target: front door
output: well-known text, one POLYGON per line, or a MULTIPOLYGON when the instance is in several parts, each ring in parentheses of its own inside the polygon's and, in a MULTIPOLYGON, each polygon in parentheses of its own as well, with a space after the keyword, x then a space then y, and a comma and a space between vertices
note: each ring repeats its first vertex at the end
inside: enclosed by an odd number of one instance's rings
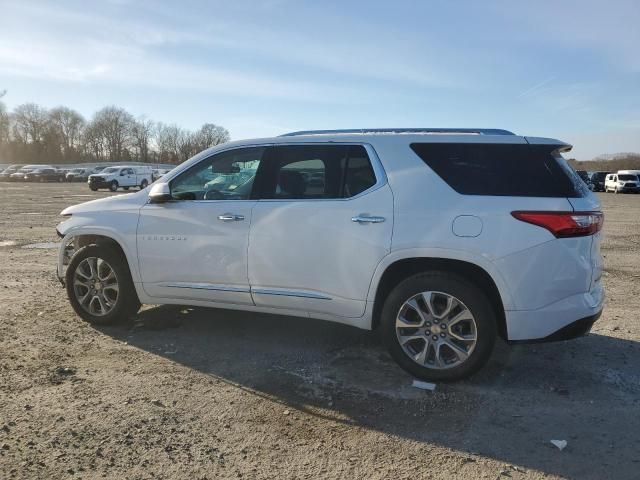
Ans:
POLYGON ((341 317, 358 317, 364 314, 369 286, 376 267, 390 249, 393 220, 393 197, 382 170, 362 145, 289 145, 270 148, 262 162, 256 181, 255 196, 259 199, 254 208, 249 243, 249 278, 255 305, 314 312, 341 317))
POLYGON ((169 182, 173 200, 160 204, 147 204, 141 210, 137 234, 137 241, 139 264, 144 291, 151 296, 155 297, 239 304, 253 304, 247 276, 247 251, 252 209, 256 202, 250 199, 254 176, 262 155, 263 148, 240 148, 219 153, 200 162, 169 182))

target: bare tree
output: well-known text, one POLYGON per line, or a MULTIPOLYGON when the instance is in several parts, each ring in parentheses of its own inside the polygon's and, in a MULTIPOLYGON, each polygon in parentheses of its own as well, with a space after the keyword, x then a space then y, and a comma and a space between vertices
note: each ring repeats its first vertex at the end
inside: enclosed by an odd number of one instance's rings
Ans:
POLYGON ((230 140, 229 132, 223 127, 210 123, 205 123, 194 135, 194 145, 196 152, 201 151, 216 145, 227 142, 230 140))
POLYGON ((136 154, 135 156, 138 161, 147 162, 150 160, 150 144, 155 126, 154 122, 143 117, 138 118, 140 119, 134 121, 131 126, 131 135, 133 144, 136 154))
POLYGON ((102 109, 95 114, 91 123, 98 136, 101 136, 104 142, 105 153, 109 161, 117 161, 122 160, 128 157, 129 153, 128 149, 131 143, 131 126, 134 121, 133 116, 123 109, 115 106, 110 106, 102 109))
POLYGON ((81 146, 82 134, 86 123, 83 117, 77 112, 66 107, 61 106, 54 109, 49 112, 49 124, 52 141, 57 142, 56 146, 60 151, 64 161, 69 162, 76 160, 81 146))
MULTIPOLYGON (((5 155, 10 141, 10 122, 9 115, 3 102, 0 101, 0 156, 5 155)), ((4 91, 0 91, 0 99, 6 94, 6 90, 2 90, 4 91)))
POLYGON ((12 115, 13 133, 16 139, 24 143, 39 143, 43 141, 47 126, 47 113, 45 109, 33 103, 28 103, 17 106, 14 110, 12 115))

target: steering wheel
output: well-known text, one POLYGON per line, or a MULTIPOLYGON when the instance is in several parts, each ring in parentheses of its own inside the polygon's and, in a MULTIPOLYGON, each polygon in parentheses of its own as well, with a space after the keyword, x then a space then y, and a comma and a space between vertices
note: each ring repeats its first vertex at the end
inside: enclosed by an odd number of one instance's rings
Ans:
POLYGON ((221 200, 225 198, 224 194, 220 192, 221 191, 214 189, 210 189, 212 190, 207 190, 204 195, 204 199, 207 200, 221 200))

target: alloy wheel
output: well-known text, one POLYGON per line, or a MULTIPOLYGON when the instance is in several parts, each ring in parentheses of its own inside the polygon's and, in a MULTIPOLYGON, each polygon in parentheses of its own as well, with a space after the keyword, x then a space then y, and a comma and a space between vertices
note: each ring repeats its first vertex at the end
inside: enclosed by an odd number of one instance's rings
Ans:
POLYGON ((103 259, 95 257, 87 257, 79 263, 74 273, 73 282, 74 291, 77 301, 84 310, 90 314, 96 316, 104 316, 111 312, 117 303, 119 292, 118 278, 113 268, 103 259))
POLYGON ((398 341, 405 354, 420 366, 439 370, 451 368, 458 366, 465 362, 473 352, 477 342, 477 328, 475 318, 471 312, 461 300, 447 293, 434 291, 426 291, 413 296, 403 303, 396 317, 396 333, 398 341))

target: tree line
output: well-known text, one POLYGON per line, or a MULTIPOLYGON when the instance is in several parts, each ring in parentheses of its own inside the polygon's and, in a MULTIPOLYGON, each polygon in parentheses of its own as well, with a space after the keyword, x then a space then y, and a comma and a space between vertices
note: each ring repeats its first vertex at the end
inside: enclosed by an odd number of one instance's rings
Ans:
POLYGON ((599 171, 617 172, 619 170, 640 170, 640 154, 635 154, 631 153, 614 159, 604 159, 583 161, 579 161, 574 159, 570 159, 569 162, 576 170, 599 171))
MULTIPOLYGON (((180 163, 206 148, 229 141, 230 136, 226 128, 207 122, 198 131, 190 131, 173 124, 152 121, 144 117, 136 118, 122 107, 107 106, 98 111, 88 120, 75 110, 64 106, 48 109, 33 103, 18 105, 10 112, 0 100, 0 162, 23 164, 33 163, 64 164, 87 162, 111 162, 132 161, 162 163, 180 163)), ((0 92, 1 97, 7 92, 0 92)))

